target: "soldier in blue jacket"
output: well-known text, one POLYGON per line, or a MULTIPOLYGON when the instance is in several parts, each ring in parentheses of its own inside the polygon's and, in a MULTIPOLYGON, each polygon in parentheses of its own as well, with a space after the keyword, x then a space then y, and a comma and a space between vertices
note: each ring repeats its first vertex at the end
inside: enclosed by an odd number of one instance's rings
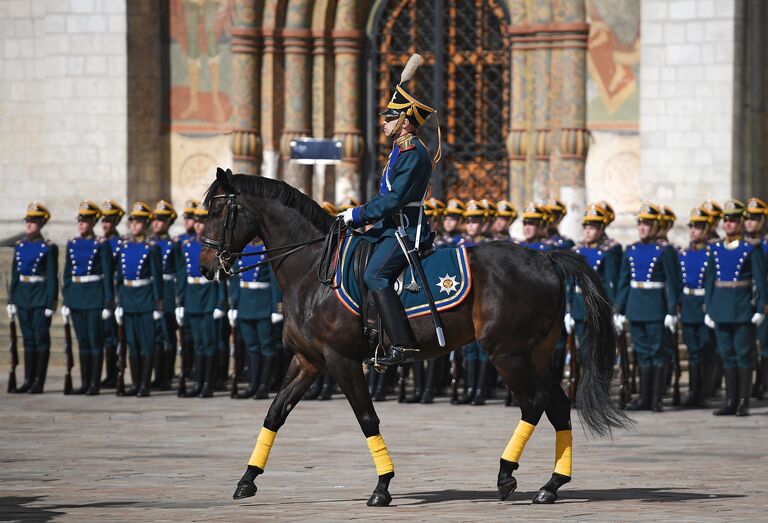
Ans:
POLYGON ((559 231, 559 225, 567 214, 567 208, 561 201, 555 198, 550 198, 544 203, 544 208, 548 213, 548 220, 546 234, 546 241, 552 249, 571 250, 575 244, 573 240, 563 235, 559 231))
MULTIPOLYGON (((768 257, 768 235, 765 235, 766 217, 768 213, 768 205, 761 199, 754 197, 748 200, 744 224, 745 237, 756 246, 760 246, 764 255, 768 257)), ((764 399, 768 385, 768 321, 764 321, 757 327, 757 335, 760 359, 756 376, 756 384, 753 396, 758 399, 764 399)))
POLYGON ((51 317, 57 306, 58 288, 58 249, 56 245, 44 239, 40 231, 50 218, 50 213, 44 204, 34 201, 28 205, 25 217, 25 237, 15 244, 7 311, 11 320, 17 315, 22 333, 24 349, 24 383, 14 392, 43 393, 50 353, 50 331, 51 317))
POLYGON ((456 247, 462 239, 461 227, 464 213, 466 209, 464 203, 457 199, 450 199, 447 204, 442 214, 441 226, 442 232, 436 237, 435 244, 435 248, 456 247))
POLYGON ((549 211, 541 204, 531 201, 524 206, 522 215, 523 223, 523 239, 518 244, 525 247, 542 251, 552 249, 551 243, 547 241, 547 229, 550 218, 549 211))
POLYGON ((216 281, 210 281, 200 274, 200 255, 202 248, 200 239, 204 234, 209 211, 199 205, 195 212, 195 236, 181 242, 177 279, 177 301, 176 316, 178 324, 187 324, 190 328, 194 347, 195 359, 194 368, 196 385, 184 396, 208 398, 213 396, 215 373, 215 361, 216 345, 214 320, 224 318, 225 296, 223 286, 216 281))
POLYGON ((640 240, 627 248, 623 256, 616 297, 616 304, 620 319, 617 323, 622 324, 624 314, 629 320, 633 346, 640 374, 639 397, 628 406, 629 410, 652 410, 657 413, 663 411, 662 402, 666 381, 666 367, 668 363, 668 356, 663 347, 664 329, 674 329, 679 287, 679 282, 676 252, 672 248, 660 244, 656 239, 658 228, 663 218, 658 206, 645 201, 637 215, 637 228, 640 240))
POLYGON ((150 393, 150 382, 152 370, 152 355, 154 343, 154 322, 162 317, 163 304, 162 295, 162 274, 160 249, 147 239, 147 227, 153 216, 151 207, 144 202, 138 201, 133 204, 129 216, 129 235, 119 243, 116 272, 116 289, 117 307, 115 311, 116 322, 124 324, 127 346, 129 354, 132 387, 126 392, 127 396, 147 397, 150 393))
POLYGON ((749 416, 749 402, 752 385, 752 374, 755 364, 755 343, 754 328, 759 326, 765 318, 767 283, 766 263, 762 249, 743 238, 743 220, 746 209, 744 204, 737 200, 727 200, 723 207, 723 228, 726 238, 709 246, 709 259, 705 279, 705 298, 706 310, 705 323, 714 328, 718 347, 723 363, 726 386, 726 399, 723 407, 714 412, 715 415, 730 415, 749 416))
MULTIPOLYGON (((121 240, 117 227, 125 214, 124 209, 114 200, 106 200, 101 207, 102 216, 101 218, 102 236, 98 239, 109 246, 112 256, 112 262, 110 266, 110 274, 106 276, 110 279, 110 284, 114 286, 114 275, 118 246, 121 240)), ((103 321, 104 344, 105 378, 101 383, 101 387, 115 387, 118 372, 117 349, 118 342, 117 335, 117 326, 114 314, 114 302, 108 305, 111 314, 103 321)))
POLYGON ((491 229, 492 239, 499 241, 513 241, 510 232, 510 228, 517 218, 517 211, 510 201, 504 200, 499 200, 496 204, 496 216, 492 224, 491 229))
MULTIPOLYGON (((269 264, 265 264, 248 270, 229 279, 230 303, 229 320, 235 324, 248 352, 250 377, 248 389, 237 395, 237 399, 264 399, 268 398, 269 385, 276 369, 276 344, 273 338, 273 323, 282 318, 279 309, 280 300, 279 289, 272 275, 269 264)), ((267 256, 260 254, 238 259, 238 267, 242 268, 264 261, 267 256)), ((263 242, 257 238, 244 247, 244 253, 259 253, 265 250, 263 242)))
POLYGON ((399 84, 385 111, 380 114, 386 118, 383 127, 386 135, 394 139, 393 147, 381 178, 378 194, 366 204, 346 210, 341 215, 345 223, 357 227, 370 223, 376 223, 361 237, 373 244, 373 251, 364 275, 365 282, 371 292, 390 342, 383 355, 377 357, 377 363, 384 366, 401 364, 413 360, 413 353, 418 350, 416 340, 399 298, 392 285, 399 274, 409 263, 395 236, 395 232, 400 225, 404 228, 410 241, 418 249, 427 248, 431 237, 431 228, 422 206, 429 184, 433 166, 439 159, 439 154, 433 159, 415 133, 434 109, 418 101, 399 84))
POLYGON ((77 216, 79 235, 69 240, 66 247, 62 294, 63 302, 61 312, 65 323, 70 315, 77 339, 82 384, 80 388, 74 390, 73 394, 98 395, 100 389, 104 340, 103 323, 112 316, 113 303, 112 272, 112 256, 109 244, 98 240, 94 233, 94 227, 101 215, 101 210, 95 202, 87 200, 80 203, 77 216))
MULTIPOLYGON (((182 215, 184 232, 176 237, 177 247, 178 251, 181 247, 182 242, 195 236, 194 226, 195 220, 195 211, 199 205, 199 200, 195 199, 190 199, 185 202, 182 215)), ((183 325, 177 321, 183 331, 184 345, 183 349, 186 354, 193 355, 194 351, 191 331, 188 323, 184 321, 183 325)), ((190 378, 193 364, 190 357, 182 360, 183 367, 179 370, 186 378, 190 378)))
POLYGON ((151 243, 160 249, 161 259, 163 307, 163 317, 155 321, 155 339, 153 356, 154 360, 155 380, 152 385, 162 390, 170 390, 174 371, 177 339, 176 334, 177 325, 175 318, 175 298, 176 288, 175 279, 178 268, 178 244, 169 234, 169 230, 178 216, 172 204, 164 200, 160 200, 155 204, 152 230, 151 243))
POLYGON ((705 370, 705 364, 711 364, 714 348, 713 331, 704 324, 704 278, 709 261, 708 241, 713 220, 710 214, 697 207, 691 210, 688 224, 690 242, 687 248, 681 249, 678 256, 682 283, 680 302, 681 320, 683 332, 683 338, 687 348, 689 368, 689 394, 685 407, 705 407, 705 378, 708 374, 705 370))

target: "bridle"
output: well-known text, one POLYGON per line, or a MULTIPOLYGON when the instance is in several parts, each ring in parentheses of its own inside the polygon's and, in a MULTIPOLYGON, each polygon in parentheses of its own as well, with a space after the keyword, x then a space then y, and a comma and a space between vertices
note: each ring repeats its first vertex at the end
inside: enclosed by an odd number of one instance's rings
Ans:
MULTIPOLYGON (((227 264, 231 262, 235 256, 231 251, 231 241, 236 227, 238 214, 242 213, 247 221, 248 219, 247 211, 240 205, 236 201, 236 193, 233 192, 224 194, 211 196, 211 200, 220 199, 226 199, 227 214, 222 226, 221 241, 213 240, 207 237, 201 237, 201 243, 205 246, 216 250, 216 255, 218 267, 230 276, 234 274, 231 268, 227 269, 227 264)), ((244 253, 234 253, 241 255, 244 253)))

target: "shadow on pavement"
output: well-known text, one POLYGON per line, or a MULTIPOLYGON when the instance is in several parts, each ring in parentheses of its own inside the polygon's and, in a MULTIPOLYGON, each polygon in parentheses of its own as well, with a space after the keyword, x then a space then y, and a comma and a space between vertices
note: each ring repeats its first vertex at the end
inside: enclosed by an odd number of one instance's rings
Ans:
POLYGON ((30 504, 43 501, 47 496, 2 496, 0 499, 0 522, 5 521, 24 521, 45 522, 50 521, 55 517, 67 514, 62 509, 83 508, 104 508, 104 509, 134 505, 136 503, 130 502, 104 502, 77 504, 58 504, 42 506, 26 506, 30 504))

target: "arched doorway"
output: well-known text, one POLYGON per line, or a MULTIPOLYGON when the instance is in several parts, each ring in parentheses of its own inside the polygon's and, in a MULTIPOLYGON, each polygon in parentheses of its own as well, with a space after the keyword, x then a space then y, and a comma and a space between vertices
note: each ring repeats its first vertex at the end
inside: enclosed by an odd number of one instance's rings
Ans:
MULTIPOLYGON (((376 112, 386 105, 403 67, 412 53, 420 53, 425 61, 415 79, 407 87, 416 97, 437 108, 443 135, 443 159, 433 178, 432 194, 444 198, 507 198, 509 194, 509 165, 504 144, 509 122, 509 83, 510 69, 509 50, 504 30, 507 16, 498 0, 384 0, 374 14, 373 23, 369 25, 372 60, 372 71, 369 83, 369 122, 374 121, 376 112)), ((375 172, 380 172, 391 146, 375 125, 369 123, 368 132, 369 153, 374 157, 375 172)), ((435 118, 431 118, 419 134, 432 153, 436 150, 435 118)))

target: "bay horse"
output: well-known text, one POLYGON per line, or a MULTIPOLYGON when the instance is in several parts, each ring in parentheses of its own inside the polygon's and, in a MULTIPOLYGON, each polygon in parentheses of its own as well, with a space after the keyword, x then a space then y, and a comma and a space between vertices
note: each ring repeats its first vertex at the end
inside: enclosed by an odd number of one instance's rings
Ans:
MULTIPOLYGON (((555 468, 548 482, 535 494, 534 503, 552 503, 558 498, 558 489, 572 479, 571 405, 552 369, 554 346, 561 333, 565 304, 565 282, 570 276, 582 290, 586 306, 583 368, 577 399, 585 427, 596 436, 607 437, 613 428, 626 428, 632 423, 609 397, 616 346, 612 309, 598 276, 575 252, 537 252, 508 242, 489 242, 468 249, 473 285, 467 298, 457 307, 440 313, 446 326, 447 348, 458 348, 475 339, 482 344, 502 379, 515 394, 523 416, 501 457, 496 489, 505 501, 518 486, 514 474, 526 443, 545 412, 556 433, 555 468)), ((234 500, 252 496, 258 491, 254 481, 264 470, 277 432, 318 375, 327 368, 348 400, 370 448, 379 480, 368 502, 369 506, 388 506, 392 498, 388 489, 395 472, 364 376, 362 363, 368 356, 361 320, 348 312, 329 288, 317 280, 322 246, 317 240, 327 234, 335 222, 316 202, 285 182, 220 170, 204 197, 209 213, 200 261, 202 274, 207 278, 224 277, 234 264, 230 253, 240 252, 255 235, 262 239, 268 252, 284 252, 280 259, 269 262, 284 296, 284 343, 294 354, 280 389, 269 408, 248 465, 233 494, 234 500), (306 243, 297 253, 293 245, 306 243)), ((442 354, 429 316, 411 320, 419 348, 418 359, 428 359, 442 354)))

